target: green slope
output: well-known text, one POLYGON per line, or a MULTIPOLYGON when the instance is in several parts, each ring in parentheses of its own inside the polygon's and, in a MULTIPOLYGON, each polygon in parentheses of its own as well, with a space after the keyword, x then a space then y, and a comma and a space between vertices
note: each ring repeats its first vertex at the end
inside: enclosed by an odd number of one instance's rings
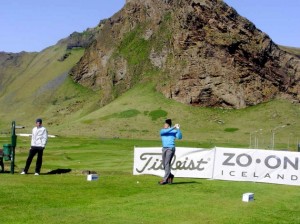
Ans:
POLYGON ((295 55, 299 57, 300 57, 300 48, 291 47, 285 46, 279 46, 281 49, 287 52, 295 55))
POLYGON ((71 90, 61 91, 60 89, 65 87, 68 88, 68 72, 73 67, 83 54, 84 49, 79 49, 68 51, 66 51, 66 45, 55 45, 57 46, 50 47, 39 53, 28 53, 20 55, 18 59, 11 61, 7 60, 2 66, 1 79, 1 83, 2 87, 0 93, 0 103, 1 107, 0 112, 1 119, 0 126, 5 129, 7 123, 14 120, 25 125, 32 124, 32 121, 37 117, 45 117, 49 116, 48 110, 51 104, 53 104, 53 100, 60 98, 69 99, 76 93, 76 87, 72 85, 71 90), (59 60, 68 53, 68 57, 64 61, 59 60))
POLYGON ((259 148, 271 148, 272 133, 271 130, 279 126, 285 125, 285 128, 278 128, 274 135, 275 143, 275 149, 283 149, 296 150, 297 142, 300 138, 299 132, 300 128, 299 120, 300 116, 300 109, 299 105, 294 105, 288 102, 278 100, 241 110, 231 110, 204 108, 190 106, 181 104, 172 100, 167 99, 155 90, 151 83, 138 85, 105 107, 97 109, 93 113, 77 115, 79 119, 73 120, 62 121, 60 125, 49 127, 56 134, 67 135, 94 136, 105 138, 160 139, 158 133, 163 123, 165 118, 169 117, 181 125, 185 140, 199 142, 200 145, 205 147, 222 146, 232 146, 249 147, 251 138, 251 144, 253 148, 255 140, 259 148), (263 129, 256 134, 255 131, 263 129))
POLYGON ((234 146, 249 147, 250 143, 254 148, 254 142, 261 148, 271 148, 272 136, 272 128, 285 125, 285 128, 279 128, 274 135, 275 139, 275 148, 295 150, 300 137, 299 131, 300 108, 298 104, 278 100, 241 110, 230 110, 194 107, 182 104, 166 98, 156 91, 150 79, 136 86, 106 106, 101 107, 101 92, 94 92, 73 82, 68 75, 68 71, 77 63, 83 53, 83 49, 67 51, 65 44, 58 44, 39 53, 31 54, 25 54, 19 58, 18 63, 14 62, 2 69, 1 84, 6 88, 1 88, 0 97, 0 133, 9 133, 11 121, 15 120, 18 125, 23 125, 27 128, 19 132, 30 133, 36 117, 42 117, 51 134, 70 136, 91 136, 105 138, 159 139, 158 132, 165 118, 171 118, 177 123, 181 124, 185 140, 198 142, 202 146, 211 147, 216 146, 234 146), (65 59, 61 59, 68 55, 65 59))

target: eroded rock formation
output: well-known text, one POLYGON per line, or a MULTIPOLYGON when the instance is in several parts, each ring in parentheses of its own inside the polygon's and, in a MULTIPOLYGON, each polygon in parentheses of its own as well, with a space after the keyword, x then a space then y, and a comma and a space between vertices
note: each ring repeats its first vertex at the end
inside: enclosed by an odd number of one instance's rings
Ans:
POLYGON ((276 97, 283 97, 298 103, 300 99, 300 59, 296 56, 283 51, 270 39, 268 35, 257 29, 253 23, 242 17, 231 7, 219 0, 127 0, 124 8, 108 20, 99 24, 99 32, 95 35, 95 39, 86 51, 80 62, 73 68, 71 75, 75 81, 101 92, 101 101, 104 105, 139 82, 150 81, 155 82, 157 89, 167 97, 186 104, 201 106, 231 108, 242 108, 268 101, 276 97))

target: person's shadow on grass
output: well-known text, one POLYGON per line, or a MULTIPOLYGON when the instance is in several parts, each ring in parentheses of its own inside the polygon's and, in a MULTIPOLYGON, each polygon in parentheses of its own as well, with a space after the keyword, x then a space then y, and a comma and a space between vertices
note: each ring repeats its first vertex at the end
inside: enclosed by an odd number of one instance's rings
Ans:
POLYGON ((58 174, 63 174, 68 173, 72 171, 71 169, 59 169, 61 168, 50 171, 44 175, 58 174))

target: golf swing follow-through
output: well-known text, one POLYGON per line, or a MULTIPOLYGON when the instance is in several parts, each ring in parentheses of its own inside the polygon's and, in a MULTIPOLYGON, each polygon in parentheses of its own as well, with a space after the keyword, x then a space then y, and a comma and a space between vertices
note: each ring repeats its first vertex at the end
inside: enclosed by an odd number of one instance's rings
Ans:
POLYGON ((172 128, 172 121, 171 119, 167 119, 166 121, 165 119, 164 127, 160 130, 160 134, 162 142, 162 161, 165 172, 163 179, 158 183, 161 185, 168 184, 172 184, 173 182, 174 176, 171 172, 171 162, 174 156, 176 148, 175 147, 175 139, 182 139, 182 134, 180 130, 180 124, 175 124, 172 128))

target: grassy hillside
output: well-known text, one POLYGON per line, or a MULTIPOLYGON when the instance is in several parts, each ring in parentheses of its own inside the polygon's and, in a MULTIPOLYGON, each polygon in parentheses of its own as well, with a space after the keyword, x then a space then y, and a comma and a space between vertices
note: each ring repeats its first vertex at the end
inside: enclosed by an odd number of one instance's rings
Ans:
POLYGON ((18 99, 16 104, 1 109, 2 117, 1 132, 8 132, 12 120, 16 120, 17 125, 26 125, 25 130, 17 130, 18 133, 30 133, 36 117, 42 117, 45 125, 48 129, 50 134, 69 136, 91 136, 105 138, 155 139, 159 139, 158 132, 165 118, 172 118, 174 122, 181 124, 185 141, 196 141, 203 147, 224 146, 232 146, 249 147, 268 148, 272 148, 272 129, 281 126, 285 127, 276 129, 275 136, 275 149, 283 149, 296 150, 297 143, 300 139, 299 130, 300 109, 299 105, 279 100, 240 110, 230 110, 194 107, 186 105, 167 99, 155 90, 151 83, 138 85, 108 105, 101 108, 98 103, 101 97, 98 93, 89 90, 75 83, 67 77, 59 87, 52 91, 45 91, 44 95, 32 99, 30 84, 24 91, 16 89, 18 99))
MULTIPOLYGON (((150 83, 137 86, 121 96, 107 106, 97 109, 90 113, 87 112, 93 109, 91 105, 81 110, 81 114, 77 114, 80 118, 72 120, 66 118, 66 121, 61 121, 57 127, 53 125, 49 127, 52 133, 61 135, 94 136, 105 138, 155 139, 159 138, 158 132, 167 117, 172 118, 174 122, 182 124, 181 125, 185 140, 192 141, 196 141, 203 146, 211 147, 216 145, 221 146, 236 146, 249 147, 251 138, 251 144, 253 148, 255 140, 259 148, 271 148, 272 133, 271 130, 279 126, 285 126, 282 128, 278 128, 275 133, 275 148, 295 150, 297 142, 300 138, 299 134, 300 126, 299 122, 300 116, 300 107, 284 101, 278 100, 241 110, 231 110, 204 108, 190 106, 181 104, 172 100, 167 99, 162 95, 156 92, 153 86, 150 83)), ((49 120, 54 119, 49 116, 49 120)))
POLYGON ((83 49, 78 49, 67 51, 65 46, 59 44, 36 54, 26 54, 22 58, 21 66, 8 66, 5 75, 1 80, 5 87, 0 91, 0 133, 9 133, 11 121, 15 120, 18 125, 23 125, 27 128, 16 132, 30 133, 35 119, 41 116, 44 120, 44 124, 49 130, 50 134, 69 136, 89 136, 105 138, 159 139, 158 132, 165 118, 172 118, 175 123, 180 123, 183 131, 185 141, 195 141, 202 146, 209 147, 216 146, 231 146, 267 148, 272 148, 273 129, 280 126, 284 128, 277 128, 274 134, 275 149, 297 150, 297 144, 300 140, 300 109, 299 105, 284 101, 278 100, 240 110, 229 110, 194 107, 182 104, 166 98, 156 91, 150 79, 136 86, 108 105, 101 108, 101 93, 92 91, 73 82, 68 75, 68 71, 76 64, 83 53, 83 49))
POLYGON ((300 48, 291 47, 285 46, 278 46, 283 50, 284 50, 289 53, 293 54, 299 57, 300 57, 300 48))
POLYGON ((0 112, 0 125, 3 133, 8 124, 14 119, 18 123, 26 126, 31 125, 36 117, 49 117, 47 110, 51 110, 51 106, 62 102, 63 101, 69 100, 77 94, 77 87, 73 85, 69 87, 68 74, 69 70, 76 64, 82 55, 84 50, 80 49, 70 50, 66 51, 66 45, 55 45, 57 46, 50 47, 39 53, 31 54, 25 54, 20 56, 20 66, 14 64, 8 61, 11 65, 5 64, 6 68, 1 75, 2 84, 5 88, 1 89, 0 96, 0 103, 1 107, 0 112))

